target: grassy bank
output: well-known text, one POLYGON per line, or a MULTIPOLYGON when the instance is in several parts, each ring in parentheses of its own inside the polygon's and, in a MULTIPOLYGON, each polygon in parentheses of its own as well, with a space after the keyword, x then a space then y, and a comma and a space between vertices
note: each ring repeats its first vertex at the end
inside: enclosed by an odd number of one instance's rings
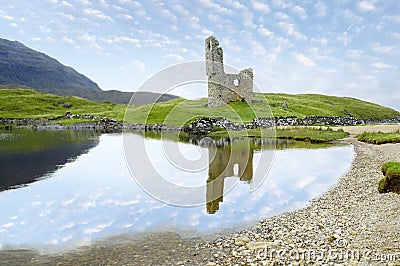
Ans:
POLYGON ((113 118, 117 120, 123 120, 126 105, 118 104, 114 104, 109 102, 99 103, 73 96, 67 97, 58 96, 50 94, 35 92, 37 91, 26 89, 0 89, 0 118, 55 118, 66 114, 66 112, 70 112, 74 114, 86 114, 97 115, 103 117, 113 118))
POLYGON ((219 128, 209 133, 208 136, 214 138, 232 138, 255 137, 272 138, 285 139, 299 141, 305 141, 313 143, 322 143, 342 139, 350 135, 342 130, 333 130, 329 128, 325 129, 320 128, 298 127, 289 127, 287 128, 277 128, 276 130, 268 129, 263 130, 259 129, 255 129, 240 131, 229 131, 219 128))
POLYGON ((356 136, 358 140, 364 142, 374 144, 396 143, 400 143, 400 131, 398 131, 393 133, 373 132, 365 132, 356 136))
POLYGON ((358 119, 390 119, 400 116, 398 111, 372 103, 352 98, 329 96, 314 94, 299 94, 295 95, 267 93, 268 94, 256 94, 254 102, 250 106, 242 102, 236 102, 214 109, 207 108, 207 99, 194 100, 176 99, 166 102, 150 105, 130 107, 127 113, 126 118, 128 122, 137 123, 148 123, 150 124, 161 123, 179 126, 196 117, 205 116, 215 117, 220 116, 225 117, 234 122, 239 122, 246 123, 250 122, 256 117, 287 116, 295 116, 301 118, 308 116, 342 116, 346 117, 353 116, 358 119))
MULTIPOLYGON (((286 116, 295 116, 301 118, 308 116, 353 116, 358 119, 389 119, 400 116, 399 112, 389 108, 352 98, 329 96, 314 94, 298 94, 294 95, 269 93, 267 94, 256 94, 254 101, 250 105, 244 102, 234 102, 218 108, 207 108, 207 99, 193 100, 186 100, 182 98, 177 98, 169 101, 139 106, 129 106, 126 116, 126 122, 148 124, 167 124, 173 126, 181 126, 197 117, 213 117, 222 116, 234 122, 248 123, 257 117, 286 116)), ((27 89, 0 89, 0 118, 53 118, 64 115, 67 111, 76 114, 90 114, 122 121, 126 110, 126 105, 116 104, 109 102, 100 103, 87 100, 77 97, 64 97, 41 93, 27 89)))

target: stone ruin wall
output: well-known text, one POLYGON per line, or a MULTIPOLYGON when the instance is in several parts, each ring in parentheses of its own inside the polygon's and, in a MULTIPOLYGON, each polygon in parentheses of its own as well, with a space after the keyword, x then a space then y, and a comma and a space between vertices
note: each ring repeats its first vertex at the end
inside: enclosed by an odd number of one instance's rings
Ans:
POLYGON ((208 106, 213 108, 221 106, 234 101, 241 101, 250 102, 254 99, 253 86, 253 70, 250 68, 242 70, 237 74, 228 74, 224 72, 223 57, 223 51, 219 44, 218 40, 214 36, 210 36, 205 41, 206 67, 206 72, 208 79, 208 106))

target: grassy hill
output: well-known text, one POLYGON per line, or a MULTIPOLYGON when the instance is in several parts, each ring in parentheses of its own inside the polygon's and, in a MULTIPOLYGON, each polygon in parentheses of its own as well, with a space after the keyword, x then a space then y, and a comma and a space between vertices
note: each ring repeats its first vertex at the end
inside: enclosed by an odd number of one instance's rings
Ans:
MULTIPOLYGON (((126 116, 127 122, 149 124, 161 123, 179 126, 198 117, 207 116, 213 117, 220 116, 225 117, 235 122, 249 122, 256 117, 287 116, 295 116, 301 118, 305 116, 353 116, 359 119, 390 119, 400 116, 398 111, 375 104, 352 98, 329 96, 313 94, 299 94, 295 95, 283 94, 257 94, 254 101, 250 106, 243 102, 235 102, 228 105, 213 109, 207 107, 207 99, 189 100, 178 98, 154 104, 129 106, 126 116)), ((68 112, 75 114, 89 114, 112 118, 122 122, 127 105, 115 104, 108 102, 99 103, 73 96, 65 97, 42 93, 27 89, 0 89, 0 118, 35 118, 39 117, 50 118, 61 116, 68 112)))
POLYGON ((114 104, 110 102, 99 103, 91 101, 74 96, 70 96, 66 97, 43 93, 28 89, 0 89, 0 118, 53 118, 64 115, 68 112, 75 114, 89 114, 112 118, 119 120, 123 120, 126 105, 120 104, 114 104))
POLYGON ((301 118, 308 116, 342 116, 346 117, 353 116, 358 119, 387 119, 396 118, 400 116, 398 111, 372 103, 352 98, 344 97, 328 96, 316 94, 298 94, 292 95, 286 94, 269 93, 265 94, 257 94, 253 103, 249 106, 243 102, 236 102, 214 109, 207 108, 207 99, 193 100, 195 101, 187 100, 181 98, 153 105, 129 107, 126 118, 128 122, 137 123, 162 123, 174 125, 181 125, 196 117, 203 116, 220 116, 225 117, 235 122, 249 122, 256 117, 287 116, 295 116, 301 118), (288 107, 284 107, 284 101, 288 107))

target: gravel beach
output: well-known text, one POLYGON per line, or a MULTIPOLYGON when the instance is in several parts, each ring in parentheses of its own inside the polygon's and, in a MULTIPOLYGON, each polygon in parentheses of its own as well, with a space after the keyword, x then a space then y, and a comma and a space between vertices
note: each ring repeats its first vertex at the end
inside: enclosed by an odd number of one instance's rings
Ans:
POLYGON ((382 163, 389 160, 400 160, 400 144, 371 145, 359 142, 353 138, 348 138, 343 142, 353 144, 356 154, 352 166, 336 185, 320 197, 314 200, 305 208, 266 219, 238 232, 215 236, 211 239, 187 239, 171 232, 147 235, 137 239, 126 238, 122 240, 99 243, 63 254, 42 256, 30 251, 0 251, 0 265, 167 265, 368 265, 400 265, 400 196, 393 193, 381 194, 377 193, 377 182, 382 176, 380 169, 382 163))

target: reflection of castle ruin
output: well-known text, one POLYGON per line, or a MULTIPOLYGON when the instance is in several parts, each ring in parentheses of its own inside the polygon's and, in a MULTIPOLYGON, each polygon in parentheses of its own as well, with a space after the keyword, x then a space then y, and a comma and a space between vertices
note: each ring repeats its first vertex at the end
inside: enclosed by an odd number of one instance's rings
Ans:
POLYGON ((234 169, 237 168, 237 175, 241 181, 251 182, 253 175, 253 152, 248 142, 246 147, 238 147, 234 144, 230 144, 230 148, 224 147, 209 147, 209 156, 210 160, 209 165, 209 170, 207 182, 206 202, 207 213, 213 214, 217 212, 219 208, 219 204, 223 201, 224 185, 225 178, 235 176, 234 169))
POLYGON ((206 73, 208 77, 208 107, 218 107, 230 102, 237 101, 242 101, 251 102, 254 96, 253 89, 253 70, 250 68, 242 70, 237 74, 227 74, 224 72, 223 57, 223 51, 219 44, 218 40, 214 36, 210 36, 205 41, 206 67, 206 73))

